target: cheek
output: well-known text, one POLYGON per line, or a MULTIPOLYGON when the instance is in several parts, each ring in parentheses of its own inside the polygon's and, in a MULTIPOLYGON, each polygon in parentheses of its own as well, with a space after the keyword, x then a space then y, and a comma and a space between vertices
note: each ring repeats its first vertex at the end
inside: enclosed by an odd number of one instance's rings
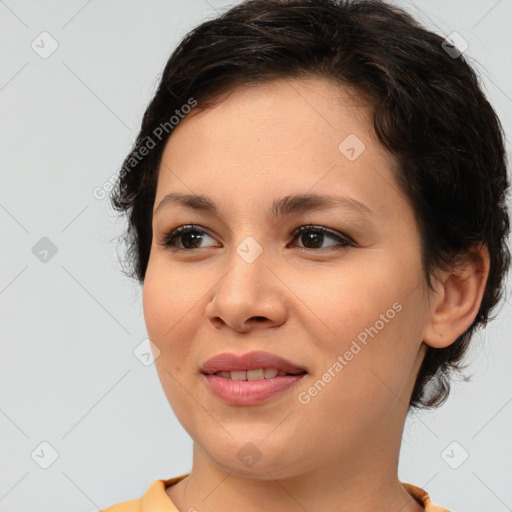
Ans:
MULTIPOLYGON (((324 387, 321 382, 317 386, 323 397, 316 401, 318 405, 323 401, 357 410, 361 404, 376 403, 385 410, 400 392, 409 375, 420 342, 421 304, 416 292, 411 294, 405 268, 401 269, 391 263, 387 266, 381 261, 381 265, 371 265, 356 274, 344 271, 337 275, 330 274, 329 280, 315 281, 315 285, 303 286, 301 298, 316 313, 310 317, 323 330, 312 333, 311 343, 316 345, 315 352, 322 355, 322 362, 316 366, 317 378, 328 380, 329 384, 324 387)), ((364 409, 361 414, 374 414, 364 409)), ((413 272, 409 271, 412 283, 413 272)))
POLYGON ((148 266, 142 294, 144 318, 149 339, 159 348, 159 355, 155 360, 155 365, 165 389, 173 386, 174 380, 169 376, 168 372, 175 376, 182 375, 190 345, 185 338, 190 335, 190 324, 186 321, 189 319, 191 307, 182 292, 178 277, 164 270, 159 270, 154 266, 148 266))
POLYGON ((198 365, 200 345, 194 341, 200 339, 198 332, 205 323, 205 311, 208 290, 213 286, 219 274, 207 269, 191 271, 185 271, 184 267, 176 264, 171 264, 164 253, 151 255, 146 273, 142 295, 144 318, 149 339, 159 348, 160 354, 154 362, 166 391, 171 391, 179 385, 168 373, 180 380, 189 378, 199 370, 198 365))
POLYGON ((352 339, 358 336, 364 340, 366 330, 379 321, 379 327, 382 322, 380 315, 384 314, 386 320, 396 314, 393 304, 400 300, 399 283, 393 278, 394 274, 392 267, 383 272, 382 260, 379 265, 370 264, 362 266, 356 269, 347 267, 310 277, 309 282, 300 288, 300 299, 310 310, 309 316, 318 327, 320 336, 314 336, 311 338, 321 345, 322 349, 328 348, 342 353, 347 349, 352 339))
POLYGON ((174 305, 172 299, 172 293, 166 292, 167 287, 165 281, 160 279, 155 279, 155 273, 151 272, 149 266, 143 286, 143 294, 142 296, 144 317, 149 337, 161 350, 165 347, 165 333, 172 325, 172 318, 175 313, 174 305))
POLYGON ((154 340, 162 349, 171 344, 186 324, 190 328, 188 317, 194 314, 194 309, 204 292, 197 287, 201 282, 196 283, 189 275, 170 265, 160 261, 162 258, 150 260, 148 266, 144 283, 142 296, 144 317, 150 339, 154 340))
POLYGON ((170 272, 168 267, 155 260, 150 260, 144 282, 142 295, 144 318, 149 339, 157 346, 160 352, 155 361, 155 366, 165 394, 169 403, 181 422, 186 422, 186 418, 181 416, 180 411, 186 410, 186 401, 190 398, 180 383, 185 382, 194 366, 190 340, 194 326, 198 324, 193 319, 194 311, 193 306, 197 303, 198 297, 184 293, 189 289, 194 289, 181 273, 174 271, 170 272))

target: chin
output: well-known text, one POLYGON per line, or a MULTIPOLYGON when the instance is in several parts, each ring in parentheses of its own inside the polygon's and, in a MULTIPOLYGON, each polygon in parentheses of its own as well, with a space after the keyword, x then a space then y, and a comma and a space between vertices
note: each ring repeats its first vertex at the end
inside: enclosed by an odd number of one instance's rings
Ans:
POLYGON ((276 478, 287 478, 299 473, 298 461, 289 460, 288 456, 293 451, 292 447, 287 447, 280 450, 267 446, 261 449, 251 442, 243 443, 232 442, 233 444, 227 446, 223 444, 221 450, 217 450, 218 446, 208 452, 210 459, 222 470, 237 476, 267 481, 276 478))

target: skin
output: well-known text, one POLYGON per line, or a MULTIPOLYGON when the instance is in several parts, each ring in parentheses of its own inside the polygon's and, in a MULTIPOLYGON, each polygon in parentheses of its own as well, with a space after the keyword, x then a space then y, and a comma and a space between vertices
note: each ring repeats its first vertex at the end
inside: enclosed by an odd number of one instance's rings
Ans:
MULTIPOLYGON (((180 510, 216 511, 240 509, 247 511, 384 511, 417 512, 424 509, 401 485, 397 473, 401 437, 414 383, 428 344, 437 348, 449 345, 471 324, 478 310, 488 272, 488 253, 483 247, 466 267, 437 273, 436 292, 428 291, 421 265, 420 236, 411 205, 398 186, 394 175, 395 159, 380 146, 372 128, 370 106, 348 89, 322 78, 306 77, 236 88, 209 110, 190 114, 175 128, 166 145, 159 172, 153 219, 153 239, 143 290, 143 306, 148 335, 160 352, 155 362, 162 386, 172 409, 194 443, 191 475, 165 491, 180 510), (284 357, 309 372, 296 386, 257 406, 228 405, 210 393, 199 370, 207 359, 222 352, 243 353, 261 349, 284 357), (313 210, 276 219, 267 218, 266 211, 273 200, 294 193, 306 192, 351 197, 365 204, 374 213, 364 215, 344 206, 313 210), (350 347, 359 334, 375 324, 396 302, 402 307, 354 357, 306 405, 298 400, 350 347), (162 198, 170 192, 206 194, 216 203, 220 214, 196 211, 171 203, 155 212, 162 198), (189 223, 207 232, 192 249, 175 251, 158 243, 170 230, 189 223), (324 226, 353 239, 356 247, 344 246, 327 234, 311 242, 311 231, 293 238, 294 229, 309 224, 324 226), (352 162, 337 147, 350 134, 356 134, 367 148, 352 162), (264 251, 249 264, 235 250, 247 236, 255 239, 264 251), (243 464, 236 454, 250 441, 262 456, 251 468, 243 464)), ((184 248, 191 237, 175 238, 175 245, 184 248)))

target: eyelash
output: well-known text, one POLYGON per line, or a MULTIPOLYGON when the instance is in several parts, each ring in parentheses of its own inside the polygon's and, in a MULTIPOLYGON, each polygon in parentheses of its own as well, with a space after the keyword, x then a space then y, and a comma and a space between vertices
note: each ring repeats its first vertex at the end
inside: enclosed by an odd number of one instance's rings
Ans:
MULTIPOLYGON (((355 242, 347 236, 338 233, 322 226, 304 225, 296 229, 291 235, 295 241, 305 232, 313 232, 319 234, 323 234, 337 240, 343 246, 338 248, 331 246, 324 249, 319 249, 299 247, 302 251, 324 252, 328 250, 344 249, 348 247, 356 247, 355 242)), ((192 249, 181 248, 176 246, 173 242, 174 239, 184 234, 193 233, 197 233, 202 236, 211 236, 196 225, 184 225, 176 228, 165 234, 158 243, 163 246, 175 252, 190 252, 201 249, 201 247, 192 249)))

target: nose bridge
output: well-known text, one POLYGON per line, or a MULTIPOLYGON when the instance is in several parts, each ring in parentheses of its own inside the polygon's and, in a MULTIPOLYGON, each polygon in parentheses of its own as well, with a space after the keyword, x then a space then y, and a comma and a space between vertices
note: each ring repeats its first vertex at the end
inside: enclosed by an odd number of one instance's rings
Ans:
POLYGON ((253 236, 246 236, 239 244, 234 246, 233 250, 229 259, 229 270, 224 279, 224 287, 233 297, 240 296, 248 304, 260 294, 260 288, 265 289, 268 270, 265 266, 269 264, 268 251, 253 236))
POLYGON ((271 265, 271 256, 269 251, 253 237, 247 236, 235 246, 227 261, 228 269, 213 288, 213 297, 208 306, 207 313, 210 319, 220 319, 235 329, 242 329, 250 319, 257 317, 257 320, 265 319, 273 324, 283 322, 286 309, 284 302, 284 297, 278 287, 278 280, 273 279, 272 272, 266 267, 271 265))

